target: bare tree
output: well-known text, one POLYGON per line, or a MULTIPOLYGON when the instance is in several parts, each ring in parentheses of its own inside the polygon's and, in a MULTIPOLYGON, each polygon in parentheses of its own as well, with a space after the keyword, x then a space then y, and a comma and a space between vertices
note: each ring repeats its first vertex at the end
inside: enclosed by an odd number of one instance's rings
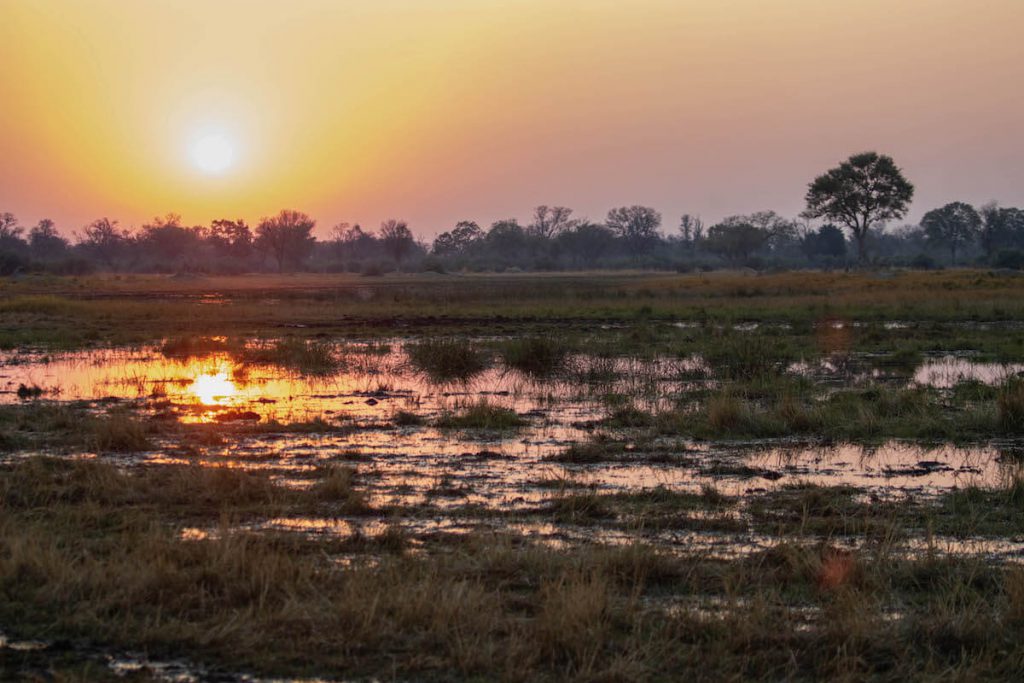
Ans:
POLYGON ((681 217, 680 224, 680 235, 682 240, 691 250, 695 250, 698 244, 704 239, 705 233, 705 227, 703 222, 699 216, 693 216, 689 214, 685 214, 681 217))
POLYGON ((17 219, 13 213, 8 212, 0 213, 0 240, 15 239, 19 239, 24 230, 19 224, 17 219))
POLYGON ((112 269, 117 258, 124 250, 129 241, 129 234, 125 231, 119 230, 118 221, 103 217, 92 222, 83 228, 79 243, 87 252, 91 252, 112 269))
POLYGON ((548 239, 552 238, 565 231, 574 227, 579 222, 571 218, 573 210, 567 207, 540 205, 535 208, 532 222, 527 228, 528 234, 548 239))

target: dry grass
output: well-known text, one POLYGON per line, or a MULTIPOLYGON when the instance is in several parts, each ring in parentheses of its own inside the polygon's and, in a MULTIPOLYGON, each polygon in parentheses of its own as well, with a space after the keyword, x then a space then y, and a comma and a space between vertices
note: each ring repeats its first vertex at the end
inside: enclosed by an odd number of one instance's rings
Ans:
MULTIPOLYGON (((381 555, 339 566, 324 543, 293 536, 238 531, 225 524, 204 540, 182 540, 179 527, 202 510, 209 520, 256 506, 309 505, 320 493, 282 492, 257 475, 195 468, 153 468, 125 473, 102 463, 34 459, 0 470, 0 622, 20 637, 73 638, 81 642, 147 650, 153 656, 179 656, 268 675, 423 679, 580 680, 778 679, 799 680, 940 677, 952 671, 969 680, 1013 677, 1024 650, 1024 580, 1018 568, 1001 569, 979 560, 926 557, 910 560, 873 550, 782 541, 765 551, 727 562, 686 552, 667 557, 641 545, 578 547, 570 551, 546 549, 500 535, 474 534, 438 552, 381 555)), ((804 490, 802 506, 832 515, 832 497, 813 498, 804 490)), ((352 474, 332 472, 331 491, 345 491, 352 474)), ((404 549, 400 530, 388 543, 404 549)))

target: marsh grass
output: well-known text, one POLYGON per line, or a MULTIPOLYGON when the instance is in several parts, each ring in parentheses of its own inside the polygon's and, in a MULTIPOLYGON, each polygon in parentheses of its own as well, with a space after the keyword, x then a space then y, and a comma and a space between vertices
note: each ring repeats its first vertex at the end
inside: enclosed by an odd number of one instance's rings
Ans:
POLYGON ((413 367, 435 381, 465 381, 482 372, 490 366, 490 359, 486 351, 467 339, 456 337, 443 337, 424 340, 406 345, 405 351, 413 367))
POLYGON ((748 332, 727 331, 702 347, 703 358, 721 379, 736 381, 750 381, 781 374, 787 365, 798 358, 796 351, 786 338, 776 335, 769 335, 760 331, 748 332))
POLYGON ((508 430, 525 426, 530 423, 513 410, 490 404, 485 400, 481 400, 458 413, 448 412, 443 413, 435 422, 435 426, 444 429, 475 429, 508 430))
POLYGON ((1022 428, 1021 423, 1000 417, 1012 408, 1012 398, 1005 408, 997 405, 994 395, 978 396, 979 400, 959 402, 951 405, 946 394, 924 387, 899 388, 879 386, 837 391, 824 395, 811 391, 762 392, 747 385, 729 385, 707 396, 703 402, 656 414, 653 422, 659 433, 703 438, 769 438, 793 436, 805 436, 862 442, 893 438, 954 441, 984 440, 1000 434, 1013 435, 1022 428))
POLYGON ((1024 431, 1024 379, 1018 378, 1012 378, 1004 383, 999 389, 996 398, 996 404, 999 422, 1006 431, 1016 432, 1024 431))
POLYGON ((293 370, 303 374, 314 375, 326 375, 334 373, 343 365, 335 345, 329 342, 296 338, 286 338, 267 344, 246 346, 239 354, 244 361, 250 363, 272 365, 293 370))
POLYGON ((402 410, 397 410, 392 417, 392 422, 397 426, 419 426, 425 424, 426 420, 422 416, 410 411, 402 410))
MULTIPOLYGON (((182 539, 182 524, 249 514, 263 507, 278 515, 323 505, 315 491, 282 490, 262 475, 220 468, 154 467, 121 470, 97 461, 30 459, 0 468, 0 616, 6 632, 22 638, 71 639, 83 646, 142 649, 154 657, 178 657, 271 677, 296 676, 430 679, 576 680, 787 679, 939 678, 953 670, 970 679, 1013 679, 1024 651, 1024 575, 1019 568, 997 566, 981 558, 892 555, 884 544, 854 548, 784 536, 767 548, 727 561, 680 549, 668 555, 641 544, 610 546, 588 544, 560 551, 494 533, 471 534, 438 549, 405 554, 408 541, 400 526, 391 525, 379 541, 363 544, 368 555, 339 566, 329 543, 296 535, 245 532, 224 523, 199 541, 182 539)), ((613 498, 576 491, 561 496, 551 512, 577 522, 604 523, 614 505, 674 513, 681 508, 734 504, 709 494, 682 494, 658 489, 613 498)), ((854 492, 801 486, 788 489, 766 503, 772 515, 842 520, 856 503, 854 492)), ((1006 489, 1003 504, 1019 505, 1018 494, 1006 489)), ((331 474, 342 492, 351 474, 331 474)))
POLYGON ((550 336, 526 336, 503 341, 498 345, 498 352, 505 366, 535 377, 550 377, 563 369, 571 348, 564 339, 550 336))
POLYGON ((205 356, 215 353, 229 352, 240 353, 244 350, 244 343, 232 341, 222 337, 199 336, 193 335, 182 335, 164 340, 160 347, 160 352, 167 358, 186 359, 205 356))
POLYGON ((350 466, 342 465, 331 465, 321 470, 312 490, 313 494, 320 501, 339 505, 339 512, 343 514, 363 514, 370 511, 365 495, 355 488, 356 469, 350 466))
POLYGON ((89 445, 94 449, 100 452, 136 452, 146 450, 152 447, 151 436, 152 432, 150 427, 127 410, 114 410, 104 416, 98 417, 89 421, 90 436, 89 445))

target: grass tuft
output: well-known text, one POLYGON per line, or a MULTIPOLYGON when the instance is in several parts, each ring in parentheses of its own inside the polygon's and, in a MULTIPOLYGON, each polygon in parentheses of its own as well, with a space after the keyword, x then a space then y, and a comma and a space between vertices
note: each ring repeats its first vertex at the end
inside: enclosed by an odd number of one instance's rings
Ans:
POLYGON ((546 336, 529 336, 512 339, 502 342, 499 347, 499 353, 505 366, 535 377, 548 377, 563 369, 567 357, 570 350, 569 346, 561 338, 546 336))
POLYGON ((528 421, 510 409, 492 405, 485 401, 480 401, 458 414, 446 412, 439 417, 435 424, 438 428, 453 429, 481 429, 504 430, 527 426, 528 421))
POLYGON ((410 361, 415 368, 435 381, 465 381, 480 373, 489 367, 489 356, 474 343, 466 339, 453 337, 429 339, 405 345, 405 351, 410 361))

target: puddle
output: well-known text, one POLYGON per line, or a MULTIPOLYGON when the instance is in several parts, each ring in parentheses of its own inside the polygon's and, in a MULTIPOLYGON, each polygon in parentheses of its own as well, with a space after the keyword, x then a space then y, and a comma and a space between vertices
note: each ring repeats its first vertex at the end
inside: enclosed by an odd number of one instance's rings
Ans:
POLYGON ((957 356, 948 356, 927 361, 914 371, 913 382, 919 385, 945 389, 951 388, 963 382, 974 381, 989 385, 998 385, 1010 378, 1024 374, 1024 364, 984 363, 957 356))

